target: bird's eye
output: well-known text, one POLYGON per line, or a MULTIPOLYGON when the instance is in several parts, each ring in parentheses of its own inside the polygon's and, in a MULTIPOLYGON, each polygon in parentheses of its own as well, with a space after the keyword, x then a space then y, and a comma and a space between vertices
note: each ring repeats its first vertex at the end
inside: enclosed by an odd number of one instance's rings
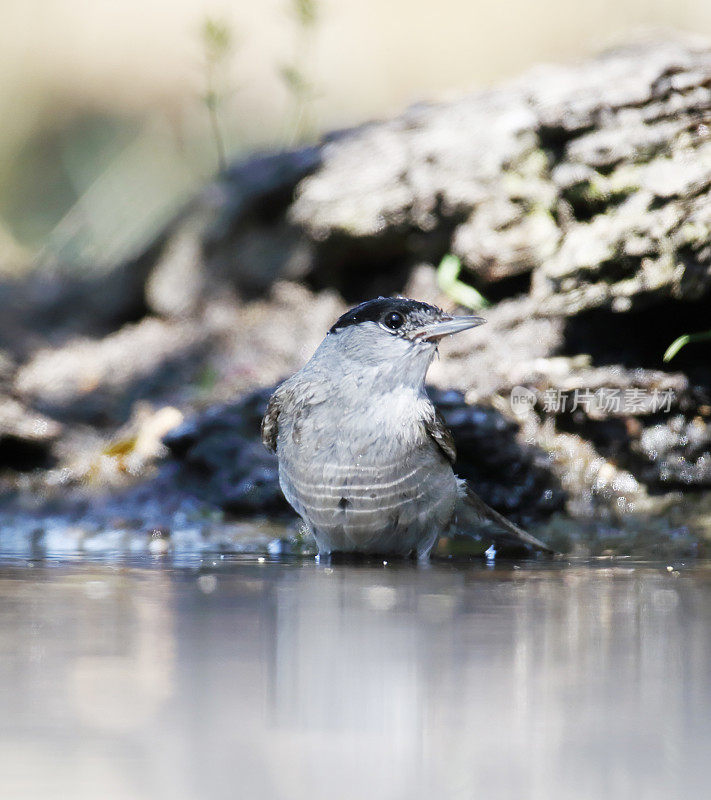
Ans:
POLYGON ((398 312, 387 312, 381 320, 384 326, 392 330, 397 330, 404 324, 404 316, 398 312))

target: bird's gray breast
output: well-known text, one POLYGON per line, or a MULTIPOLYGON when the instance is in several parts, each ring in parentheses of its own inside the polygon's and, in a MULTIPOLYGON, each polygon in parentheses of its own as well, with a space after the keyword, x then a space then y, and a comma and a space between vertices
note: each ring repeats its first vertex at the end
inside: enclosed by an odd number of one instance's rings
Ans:
POLYGON ((278 444, 280 479, 285 496, 314 532, 321 551, 343 550, 348 551, 407 552, 417 549, 426 537, 436 538, 448 525, 453 513, 456 496, 456 481, 449 463, 427 433, 423 421, 429 400, 414 389, 403 388, 392 392, 362 395, 362 403, 335 393, 310 404, 296 404, 280 417, 278 444))

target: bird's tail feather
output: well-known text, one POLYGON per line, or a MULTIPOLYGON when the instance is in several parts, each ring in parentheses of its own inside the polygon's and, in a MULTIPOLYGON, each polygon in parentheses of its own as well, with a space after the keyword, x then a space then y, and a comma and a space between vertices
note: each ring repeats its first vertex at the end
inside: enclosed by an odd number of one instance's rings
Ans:
POLYGON ((464 522, 472 513, 476 516, 477 522, 488 526, 493 525, 502 532, 491 537, 496 541, 525 545, 537 551, 553 554, 555 551, 487 505, 471 488, 464 479, 459 481, 460 501, 457 507, 457 515, 460 522, 464 522))

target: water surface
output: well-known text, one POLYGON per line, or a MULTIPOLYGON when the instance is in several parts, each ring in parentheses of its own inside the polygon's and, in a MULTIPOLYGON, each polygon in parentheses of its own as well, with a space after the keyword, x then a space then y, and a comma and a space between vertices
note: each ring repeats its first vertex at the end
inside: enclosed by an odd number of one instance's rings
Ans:
POLYGON ((693 798, 707 796, 706 759, 711 749, 711 569, 707 564, 641 565, 622 561, 572 565, 527 565, 439 562, 426 569, 411 565, 325 566, 308 559, 285 561, 239 557, 197 558, 179 562, 147 557, 132 561, 6 560, 0 564, 0 770, 4 798, 192 798, 486 798, 693 798))

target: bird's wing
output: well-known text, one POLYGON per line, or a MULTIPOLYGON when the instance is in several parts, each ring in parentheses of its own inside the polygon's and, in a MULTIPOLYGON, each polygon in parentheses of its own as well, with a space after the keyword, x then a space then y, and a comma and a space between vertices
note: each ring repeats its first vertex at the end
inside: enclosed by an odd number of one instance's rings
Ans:
POLYGON ((446 458, 453 464, 456 460, 456 446, 452 435, 441 414, 437 409, 432 408, 432 416, 427 417, 424 421, 425 427, 428 434, 438 446, 446 458))
MULTIPOLYGON (((552 553, 554 552, 542 542, 511 522, 498 512, 491 508, 480 498, 474 492, 465 480, 459 480, 460 496, 458 507, 458 516, 465 518, 473 513, 476 518, 477 522, 496 527, 500 532, 491 536, 495 541, 521 544, 543 552, 552 553)), ((441 414, 437 409, 433 408, 433 413, 424 422, 427 433, 433 440, 447 459, 454 465, 456 459, 456 446, 452 435, 441 414)))
POLYGON ((512 544, 522 544, 542 552, 553 554, 555 551, 487 505, 471 488, 465 480, 460 480, 460 502, 458 506, 458 517, 467 517, 467 511, 472 512, 476 515, 477 521, 487 524, 491 523, 501 531, 503 535, 492 535, 494 541, 512 544))
POLYGON ((278 426, 278 419, 281 405, 280 403, 279 390, 277 389, 272 395, 269 400, 266 412, 262 420, 261 427, 261 433, 262 441, 265 446, 270 452, 275 453, 277 448, 278 426))

